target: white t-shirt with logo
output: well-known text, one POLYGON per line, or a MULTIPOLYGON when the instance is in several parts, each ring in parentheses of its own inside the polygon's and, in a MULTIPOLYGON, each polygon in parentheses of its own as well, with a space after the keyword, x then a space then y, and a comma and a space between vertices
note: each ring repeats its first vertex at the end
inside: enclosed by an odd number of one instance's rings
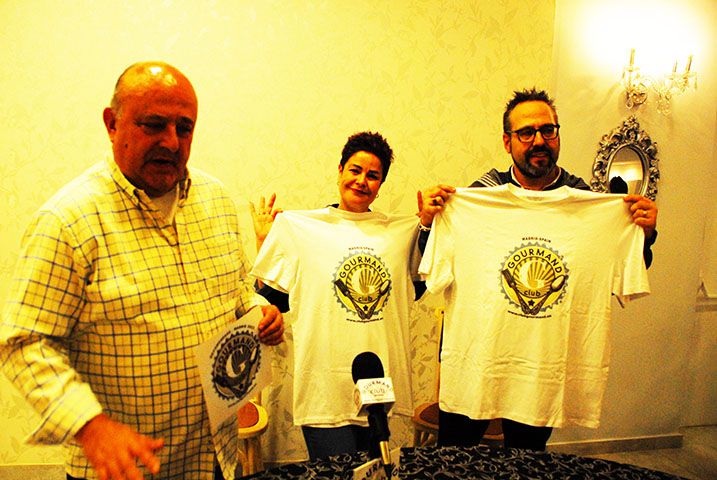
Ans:
POLYGON ((356 410, 353 401, 352 363, 357 354, 368 351, 376 353, 382 362, 385 375, 392 378, 396 400, 393 412, 408 415, 412 414, 411 377, 409 351, 409 313, 415 295, 411 274, 411 262, 416 272, 418 259, 415 253, 417 221, 415 216, 388 216, 378 212, 355 213, 329 207, 317 210, 287 211, 278 215, 258 255, 252 273, 271 287, 289 294, 289 306, 294 318, 294 391, 293 412, 295 425, 338 426, 351 423, 365 425, 366 421, 355 416, 356 410))
POLYGON ((506 418, 530 425, 558 427, 569 424, 598 427, 602 400, 608 374, 611 298, 612 293, 624 302, 649 293, 649 286, 642 254, 644 237, 642 229, 634 224, 622 195, 601 194, 564 187, 550 191, 529 191, 509 184, 487 188, 459 188, 436 219, 419 270, 426 277, 429 292, 444 292, 446 307, 441 361, 440 408, 476 419, 506 418))

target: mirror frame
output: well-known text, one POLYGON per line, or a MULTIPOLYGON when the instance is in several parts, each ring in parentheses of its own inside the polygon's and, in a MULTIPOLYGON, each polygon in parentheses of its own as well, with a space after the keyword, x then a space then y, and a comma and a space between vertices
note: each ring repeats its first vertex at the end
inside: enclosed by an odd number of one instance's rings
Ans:
POLYGON ((657 183, 660 177, 657 155, 657 144, 653 142, 647 133, 641 129, 635 116, 629 116, 621 125, 602 137, 592 170, 593 176, 590 185, 592 190, 598 192, 609 192, 609 174, 610 166, 617 152, 623 148, 630 148, 638 154, 642 163, 643 177, 641 189, 637 193, 654 201, 657 194, 657 183))

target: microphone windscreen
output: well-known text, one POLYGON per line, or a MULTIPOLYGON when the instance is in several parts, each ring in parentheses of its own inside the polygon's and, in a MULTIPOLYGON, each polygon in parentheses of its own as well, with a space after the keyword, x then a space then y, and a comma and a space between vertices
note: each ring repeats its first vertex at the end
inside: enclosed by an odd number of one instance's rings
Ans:
POLYGON ((361 379, 374 378, 380 378, 384 377, 384 370, 380 359, 374 352, 362 352, 355 357, 352 363, 352 375, 354 383, 361 379))

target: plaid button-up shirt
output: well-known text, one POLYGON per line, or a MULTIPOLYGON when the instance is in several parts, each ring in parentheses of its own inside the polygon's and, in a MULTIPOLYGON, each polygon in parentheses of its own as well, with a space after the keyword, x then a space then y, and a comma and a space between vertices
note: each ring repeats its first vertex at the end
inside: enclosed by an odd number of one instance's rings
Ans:
POLYGON ((225 429, 214 447, 193 348, 254 305, 267 303, 255 295, 247 275, 249 270, 241 245, 235 207, 218 181, 197 171, 181 187, 175 224, 168 223, 146 194, 129 183, 112 160, 95 166, 60 191, 36 214, 23 239, 22 252, 0 326, 0 355, 5 373, 22 392, 40 415, 42 422, 30 436, 30 443, 67 444, 67 472, 76 477, 97 478, 73 435, 100 411, 150 437, 164 439, 166 445, 157 453, 162 464, 160 474, 152 478, 180 479, 211 478, 214 459, 216 455, 226 472, 234 472, 236 433, 225 429))

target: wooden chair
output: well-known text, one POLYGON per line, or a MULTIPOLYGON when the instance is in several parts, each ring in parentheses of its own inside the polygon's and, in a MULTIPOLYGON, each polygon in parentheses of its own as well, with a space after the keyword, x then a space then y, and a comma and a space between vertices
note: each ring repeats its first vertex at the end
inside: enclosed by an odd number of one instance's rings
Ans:
POLYGON ((414 446, 418 447, 434 445, 437 443, 439 406, 437 402, 430 402, 422 404, 415 409, 412 419, 414 426, 414 446))
POLYGON ((238 416, 239 461, 242 467, 242 475, 249 475, 264 470, 261 452, 261 442, 260 436, 266 431, 268 424, 268 415, 266 410, 260 403, 260 398, 249 402, 239 409, 238 416))
MULTIPOLYGON (((414 426, 414 447, 435 445, 437 442, 439 418, 439 404, 438 404, 440 381, 440 363, 437 364, 436 375, 435 401, 423 403, 415 409, 412 419, 414 426)), ((480 443, 485 445, 497 447, 503 445, 502 419, 492 419, 480 443)), ((440 307, 435 310, 435 314, 437 319, 437 332, 439 332, 438 353, 440 356, 440 346, 442 335, 444 308, 440 307)))

